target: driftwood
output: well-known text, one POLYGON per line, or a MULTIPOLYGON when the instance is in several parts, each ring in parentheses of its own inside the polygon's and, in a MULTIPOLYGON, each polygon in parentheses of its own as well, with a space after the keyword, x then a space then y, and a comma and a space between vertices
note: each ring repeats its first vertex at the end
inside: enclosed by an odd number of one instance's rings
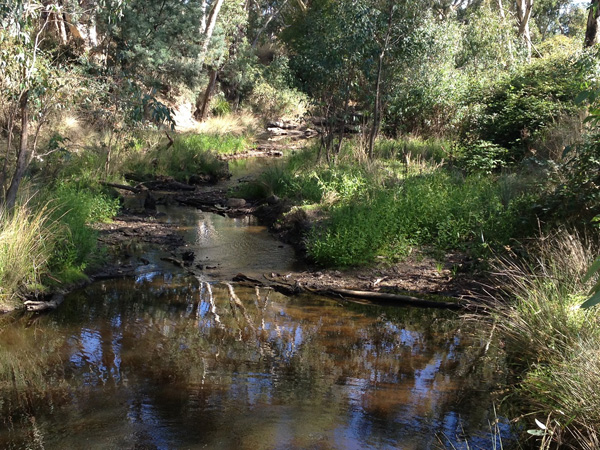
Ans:
POLYGON ((263 149, 259 147, 256 149, 234 154, 220 156, 219 158, 224 161, 240 159, 248 158, 253 157, 283 157, 283 152, 279 150, 263 149))
POLYGON ((24 302, 25 308, 26 306, 27 311, 34 311, 36 312, 56 309, 64 300, 64 296, 61 294, 56 294, 48 301, 41 301, 29 300, 24 302))
POLYGON ((179 267, 183 268, 185 267, 185 263, 184 262, 173 257, 161 257, 160 259, 163 261, 169 262, 179 267))
POLYGON ((348 297, 365 300, 371 302, 382 302, 422 307, 426 307, 448 309, 464 309, 466 305, 453 298, 454 301, 443 301, 429 300, 413 296, 398 294, 385 293, 370 291, 344 289, 333 287, 328 287, 317 289, 313 289, 296 282, 294 284, 277 281, 272 278, 265 275, 266 283, 246 276, 240 273, 232 280, 241 284, 249 286, 253 286, 257 285, 269 287, 277 291, 287 295, 291 295, 298 294, 302 292, 309 292, 318 295, 339 298, 344 298, 348 297))
POLYGON ((460 309, 464 308, 464 305, 458 302, 452 302, 428 300, 417 297, 405 295, 368 291, 333 288, 328 288, 328 289, 316 291, 325 295, 333 295, 363 299, 373 301, 382 301, 424 307, 429 307, 449 309, 460 309))
POLYGON ((101 182, 102 185, 119 189, 130 191, 135 193, 139 193, 146 189, 149 190, 183 191, 193 191, 197 188, 194 186, 172 180, 153 180, 149 181, 143 182, 134 187, 127 185, 105 182, 101 182))
POLYGON ((154 180, 141 183, 140 182, 140 186, 143 186, 150 190, 180 191, 193 191, 197 188, 191 185, 179 182, 172 180, 154 180))
POLYGON ((139 193, 142 189, 138 187, 133 187, 131 186, 114 183, 105 182, 101 182, 102 185, 119 189, 130 191, 135 193, 139 193))

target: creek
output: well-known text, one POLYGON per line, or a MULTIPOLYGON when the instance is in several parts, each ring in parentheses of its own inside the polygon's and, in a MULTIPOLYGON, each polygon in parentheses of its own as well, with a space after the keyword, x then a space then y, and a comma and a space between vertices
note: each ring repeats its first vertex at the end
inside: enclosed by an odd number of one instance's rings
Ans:
POLYGON ((486 339, 473 337, 475 324, 462 320, 454 311, 357 304, 308 295, 288 297, 265 288, 252 289, 228 282, 237 273, 256 274, 303 269, 291 248, 277 241, 251 217, 232 219, 186 207, 166 207, 164 220, 178 224, 197 263, 205 266, 197 277, 161 259, 163 251, 146 247, 138 252, 148 263, 138 268, 134 277, 96 282, 71 293, 56 311, 46 314, 21 313, 0 318, 0 403, 4 419, 0 433, 0 448, 91 449, 374 449, 495 448, 501 438, 506 443, 513 438, 507 422, 493 413, 491 392, 505 362, 492 346, 485 352, 486 339))

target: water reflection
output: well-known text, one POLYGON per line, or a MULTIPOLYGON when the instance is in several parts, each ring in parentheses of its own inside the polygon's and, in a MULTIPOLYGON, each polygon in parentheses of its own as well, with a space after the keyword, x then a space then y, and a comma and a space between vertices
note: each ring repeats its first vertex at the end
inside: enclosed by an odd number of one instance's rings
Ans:
POLYGON ((180 225, 180 229, 187 243, 187 251, 193 251, 196 256, 195 264, 203 268, 205 280, 230 279, 241 272, 251 276, 259 276, 276 268, 280 272, 304 270, 305 266, 299 262, 292 247, 279 241, 269 233, 266 227, 258 224, 258 219, 252 215, 239 218, 231 218, 216 214, 203 212, 197 209, 169 206, 162 207, 161 211, 166 213, 169 221, 180 225))
MULTIPOLYGON (((311 296, 288 298, 274 292, 206 282, 188 277, 158 275, 93 284, 71 295, 56 313, 40 318, 28 328, 25 320, 3 327, 1 339, 25 333, 23 345, 41 345, 52 341, 52 361, 45 361, 49 384, 66 383, 67 388, 29 403, 0 436, 0 446, 18 448, 32 446, 41 439, 45 448, 113 448, 318 449, 385 448, 426 449, 454 445, 458 448, 466 441, 483 448, 493 448, 489 434, 489 389, 495 381, 495 368, 503 362, 492 353, 481 359, 483 343, 473 341, 454 318, 443 311, 349 305, 311 296)), ((3 406, 6 410, 10 389, 5 385, 3 406)))

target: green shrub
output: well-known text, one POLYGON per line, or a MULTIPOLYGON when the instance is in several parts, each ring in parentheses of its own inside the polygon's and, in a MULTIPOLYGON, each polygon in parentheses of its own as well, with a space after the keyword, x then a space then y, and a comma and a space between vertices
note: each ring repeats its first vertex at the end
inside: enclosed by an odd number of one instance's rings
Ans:
POLYGON ((212 115, 219 116, 223 116, 227 115, 231 113, 231 106, 227 100, 221 95, 219 95, 214 97, 211 101, 211 111, 212 115))
POLYGON ((489 93, 481 99, 485 106, 475 121, 478 127, 476 131, 481 138, 505 148, 512 149, 509 160, 519 160, 534 141, 548 128, 553 126, 556 121, 565 116, 577 115, 578 109, 574 102, 582 79, 574 69, 572 57, 564 54, 557 55, 537 60, 521 68, 512 76, 495 84, 489 93))
POLYGON ((305 113, 309 102, 307 96, 299 91, 288 87, 278 88, 264 81, 256 85, 248 99, 248 102, 253 111, 267 117, 277 118, 282 117, 302 117, 305 113))
POLYGON ((218 179, 225 177, 228 173, 227 164, 217 158, 217 154, 233 154, 242 151, 246 148, 245 138, 226 135, 215 135, 197 134, 177 137, 174 143, 168 150, 157 151, 156 160, 156 173, 162 175, 170 175, 181 181, 187 181, 191 175, 206 174, 218 179))
POLYGON ((502 168, 507 166, 507 162, 509 151, 498 145, 487 141, 479 140, 473 143, 465 145, 458 159, 458 164, 470 173, 479 173, 490 174, 502 168))

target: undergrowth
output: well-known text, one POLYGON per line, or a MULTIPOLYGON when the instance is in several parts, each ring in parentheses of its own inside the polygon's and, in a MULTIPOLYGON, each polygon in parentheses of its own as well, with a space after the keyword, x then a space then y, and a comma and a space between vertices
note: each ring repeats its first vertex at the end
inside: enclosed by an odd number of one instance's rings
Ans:
POLYGON ((41 278, 48 272, 48 265, 55 248, 54 236, 58 227, 57 223, 50 219, 47 208, 43 207, 36 210, 28 203, 20 203, 11 212, 1 207, 0 212, 0 307, 4 310, 13 308, 19 305, 20 300, 26 293, 41 289, 41 278))
POLYGON ((119 207, 118 200, 110 198, 99 189, 73 182, 64 181, 47 187, 28 201, 21 201, 11 212, 0 208, 0 304, 3 309, 12 309, 19 306, 22 299, 29 295, 44 292, 49 284, 62 284, 71 282, 83 277, 85 269, 95 262, 100 262, 102 254, 97 251, 97 232, 91 227, 93 223, 110 220, 116 213, 119 207))
POLYGON ((308 256, 317 263, 327 266, 365 265, 379 258, 394 261, 406 257, 414 246, 428 246, 437 251, 460 250, 479 256, 490 255, 490 251, 510 243, 511 239, 531 233, 536 224, 532 209, 538 195, 528 177, 511 174, 466 173, 444 166, 444 157, 450 157, 450 144, 439 141, 418 144, 416 140, 378 142, 377 151, 388 158, 374 161, 356 160, 357 149, 350 146, 339 156, 337 164, 315 163, 318 149, 313 147, 290 156, 284 164, 270 168, 254 183, 243 188, 240 193, 256 197, 272 195, 288 198, 301 205, 317 205, 327 213, 325 222, 315 226, 306 238, 308 256), (416 150, 415 154, 408 152, 408 147, 416 150))
POLYGON ((513 369, 519 374, 515 394, 510 401, 518 404, 525 414, 531 434, 540 438, 542 448, 577 443, 576 448, 595 448, 600 439, 600 393, 597 388, 600 382, 600 353, 597 348, 600 337, 600 318, 598 308, 584 309, 579 308, 594 281, 582 282, 586 272, 597 254, 597 249, 576 233, 561 230, 551 236, 541 237, 527 262, 504 259, 497 267, 506 302, 495 303, 495 317, 513 369))
POLYGON ((151 175, 156 176, 170 176, 179 181, 188 182, 191 177, 197 175, 207 175, 216 180, 224 177, 228 174, 227 165, 217 157, 221 155, 228 155, 238 153, 246 149, 249 144, 245 138, 232 135, 219 135, 196 134, 179 136, 174 139, 173 145, 166 149, 162 146, 157 146, 142 154, 131 154, 124 164, 124 170, 143 176, 151 175))

